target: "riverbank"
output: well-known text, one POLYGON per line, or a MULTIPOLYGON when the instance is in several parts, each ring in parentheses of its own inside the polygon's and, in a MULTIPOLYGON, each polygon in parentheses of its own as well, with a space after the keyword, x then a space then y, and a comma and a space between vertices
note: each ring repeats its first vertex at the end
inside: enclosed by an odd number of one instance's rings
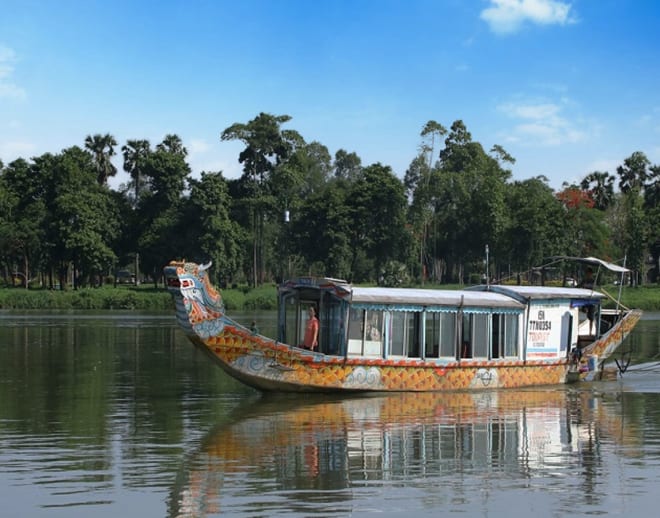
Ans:
MULTIPOLYGON (((129 310, 172 311, 173 304, 170 294, 163 288, 155 288, 151 285, 144 285, 139 287, 122 285, 117 287, 109 286, 64 291, 41 289, 7 288, 0 289, 0 309, 23 310, 129 310)), ((255 289, 241 288, 223 290, 222 295, 227 310, 275 309, 277 305, 275 286, 266 286, 255 289)))
MULTIPOLYGON (((0 290, 0 309, 25 310, 53 309, 64 310, 137 310, 168 311, 172 309, 172 299, 165 289, 146 285, 137 287, 133 286, 112 286, 64 291, 40 289, 5 288, 0 290)), ((222 291, 223 298, 227 311, 259 309, 263 310, 276 309, 277 305, 276 286, 270 285, 253 289, 245 288, 227 289, 222 291)), ((630 308, 637 308, 647 311, 660 311, 660 286, 645 286, 634 288, 625 287, 622 291, 622 304, 630 308)), ((604 290, 615 298, 618 294, 618 287, 612 285, 604 290)))

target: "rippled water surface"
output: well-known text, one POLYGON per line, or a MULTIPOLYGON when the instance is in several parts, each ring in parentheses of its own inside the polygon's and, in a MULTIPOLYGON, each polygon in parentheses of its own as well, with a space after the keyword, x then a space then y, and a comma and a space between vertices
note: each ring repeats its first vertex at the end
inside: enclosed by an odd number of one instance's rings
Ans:
MULTIPOLYGON (((660 463, 660 314, 646 314, 626 344, 634 362, 619 379, 557 388, 468 394, 401 394, 355 398, 296 396, 263 396, 233 380, 192 347, 175 327, 172 315, 0 312, 0 517, 76 517, 329 516, 517 516, 656 515, 660 463)), ((257 314, 261 329, 268 334, 274 325, 274 313, 257 314)), ((248 323, 254 315, 237 315, 248 323)))

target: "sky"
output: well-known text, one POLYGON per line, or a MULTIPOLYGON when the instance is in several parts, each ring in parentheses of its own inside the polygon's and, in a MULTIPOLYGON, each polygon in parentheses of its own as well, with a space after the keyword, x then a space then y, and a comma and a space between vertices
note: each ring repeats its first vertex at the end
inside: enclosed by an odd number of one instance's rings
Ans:
POLYGON ((114 186, 129 179, 122 170, 121 147, 129 139, 148 139, 154 147, 168 134, 178 134, 187 150, 193 174, 222 171, 226 179, 241 176, 240 142, 220 141, 221 132, 232 124, 249 122, 261 112, 292 117, 282 128, 297 130, 306 141, 323 143, 333 156, 340 149, 356 153, 366 166, 380 161, 401 178, 419 150, 423 125, 433 119, 448 128, 458 119, 487 152, 497 143, 517 160, 511 167, 513 181, 544 175, 555 190, 596 170, 616 174, 616 168, 635 151, 642 151, 654 165, 660 162, 660 2, 649 0, 117 0, 0 0, 0 159, 6 164, 17 158, 29 158, 83 144, 87 135, 111 133, 118 142, 114 186))

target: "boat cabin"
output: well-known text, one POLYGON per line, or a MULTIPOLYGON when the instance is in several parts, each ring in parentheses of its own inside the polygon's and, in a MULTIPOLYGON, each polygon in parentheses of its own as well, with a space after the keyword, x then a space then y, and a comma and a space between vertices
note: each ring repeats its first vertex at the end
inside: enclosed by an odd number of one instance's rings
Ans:
POLYGON ((279 289, 278 341, 295 346, 302 345, 310 305, 315 308, 319 321, 319 344, 317 352, 344 357, 363 357, 377 359, 410 359, 446 362, 465 360, 555 360, 568 357, 571 350, 607 331, 609 327, 600 306, 603 295, 590 289, 551 287, 490 285, 461 290, 444 290, 370 287, 354 287, 344 281, 336 279, 306 277, 285 282, 279 289))

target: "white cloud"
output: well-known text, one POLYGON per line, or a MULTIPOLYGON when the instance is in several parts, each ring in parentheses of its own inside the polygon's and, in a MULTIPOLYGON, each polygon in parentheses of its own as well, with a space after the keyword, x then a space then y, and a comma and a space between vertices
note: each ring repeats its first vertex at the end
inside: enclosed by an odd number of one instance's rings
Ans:
POLYGON ((617 167, 622 163, 622 159, 606 158, 601 158, 603 159, 598 159, 591 162, 586 165, 584 173, 586 177, 586 175, 596 171, 601 172, 607 172, 611 174, 616 174, 617 167))
POLYGON ((656 108, 652 108, 651 113, 641 115, 638 119, 634 122, 637 127, 645 129, 651 131, 655 133, 660 133, 660 124, 658 124, 658 116, 660 113, 660 109, 656 108))
POLYGON ((548 25, 555 24, 564 25, 575 22, 575 18, 571 14, 571 4, 555 0, 491 0, 491 6, 482 11, 480 17, 489 24, 492 31, 499 34, 508 34, 516 32, 526 22, 542 25, 548 25))
POLYGON ((515 126, 505 134, 506 141, 547 146, 556 146, 584 141, 589 133, 586 129, 582 129, 579 123, 570 120, 561 113, 568 101, 564 100, 562 103, 525 101, 521 102, 510 102, 499 105, 497 109, 516 122, 515 126))
POLYGON ((25 90, 14 83, 12 79, 14 68, 13 64, 16 60, 15 52, 10 48, 0 45, 0 99, 5 99, 24 100, 27 96, 25 90))
POLYGON ((242 146, 241 142, 222 142, 218 139, 209 140, 208 138, 201 137, 185 138, 184 136, 183 140, 188 152, 187 160, 191 167, 192 171, 192 175, 195 179, 200 177, 201 172, 222 172, 225 178, 237 178, 241 176, 242 170, 237 158, 242 146))
POLYGON ((190 143, 185 147, 187 147, 191 155, 194 154, 203 153, 207 152, 209 148, 209 143, 204 139, 194 138, 190 140, 190 143))
POLYGON ((19 158, 23 158, 27 159, 34 155, 37 147, 31 142, 15 140, 2 140, 0 143, 0 158, 6 162, 4 163, 9 163, 14 160, 19 158))

